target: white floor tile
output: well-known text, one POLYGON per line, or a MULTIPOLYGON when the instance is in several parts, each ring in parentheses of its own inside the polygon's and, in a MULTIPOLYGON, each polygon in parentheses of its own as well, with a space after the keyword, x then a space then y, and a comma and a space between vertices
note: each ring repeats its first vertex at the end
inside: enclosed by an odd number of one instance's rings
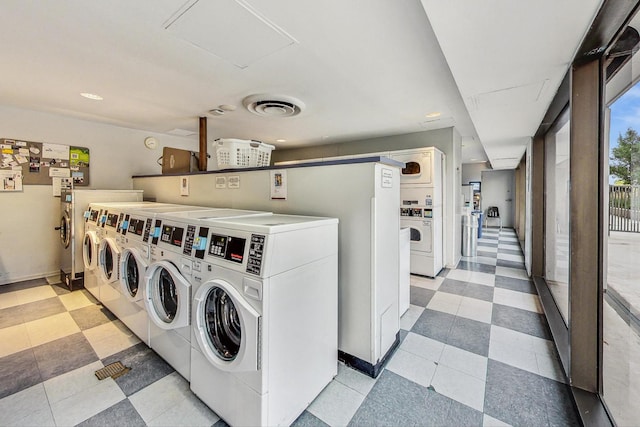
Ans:
POLYGON ((483 427, 511 427, 511 425, 503 422, 499 420, 488 415, 484 414, 483 417, 483 427))
POLYGON ((171 408, 180 405, 183 400, 190 394, 189 384, 179 373, 175 372, 155 382, 134 394, 129 397, 129 400, 146 423, 150 422, 171 408))
POLYGON ((507 328, 494 325, 492 325, 490 332, 490 345, 496 342, 498 342, 504 345, 515 347, 528 352, 534 352, 534 349, 532 341, 533 336, 507 328))
POLYGON ((0 358, 30 348, 31 346, 27 330, 24 324, 20 324, 9 327, 0 329, 0 343, 3 343, 0 347, 0 358))
POLYGON ((70 292, 70 293, 58 296, 60 300, 68 311, 69 311, 89 306, 93 304, 86 296, 83 292, 70 292))
POLYGON ((221 419, 193 394, 189 394, 181 401, 146 424, 149 426, 164 426, 168 427, 177 426, 211 426, 221 419))
POLYGON ((497 340, 491 340, 489 348, 489 357, 494 360, 525 370, 532 373, 539 374, 539 372, 536 355, 533 351, 529 350, 528 351, 505 342, 497 340))
POLYGON ((338 374, 335 378, 335 380, 365 396, 367 395, 376 383, 376 379, 362 373, 347 366, 343 363, 339 361, 338 368, 338 374))
POLYGON ((412 353, 407 352, 401 349, 398 349, 386 365, 386 369, 387 369, 407 379, 425 387, 429 386, 434 375, 437 367, 436 363, 431 361, 426 360, 412 353))
POLYGON ((456 346, 445 345, 439 363, 439 365, 447 366, 470 375, 482 381, 486 381, 487 366, 488 360, 487 358, 465 350, 455 347, 456 346))
POLYGON ((439 341, 431 339, 415 333, 409 332, 400 346, 400 349, 416 355, 420 357, 437 363, 440 360, 445 344, 439 341))
POLYGON ((307 410, 312 414, 326 423, 331 426, 346 426, 364 400, 365 396, 342 384, 336 381, 332 381, 309 406, 307 410))
POLYGON ((491 324, 493 303, 468 297, 463 297, 456 316, 458 316, 486 323, 491 324))
POLYGON ((477 378, 470 375, 443 365, 438 365, 436 372, 432 381, 432 385, 437 392, 477 410, 482 412, 484 407, 485 382, 477 378))
POLYGON ((428 309, 435 310, 451 314, 456 315, 459 307, 462 300, 462 296, 448 293, 444 292, 436 292, 429 302, 427 306, 428 309))
POLYGON ((444 279, 443 277, 428 278, 423 276, 411 275, 410 278, 410 282, 411 286, 414 286, 432 290, 438 290, 444 279))
POLYGON ((25 325, 31 344, 33 347, 80 332, 80 329, 68 312, 62 313, 25 323, 25 325))
POLYGON ((99 413, 126 398, 124 394, 117 384, 110 378, 101 381, 93 387, 68 397, 60 401, 51 404, 51 408, 56 424, 60 426, 67 426, 77 424, 99 413))
POLYGON ((501 238, 499 243, 498 245, 498 249, 505 249, 510 250, 521 251, 521 247, 517 241, 514 241, 510 242, 505 239, 501 238))
POLYGON ((493 300, 494 303, 513 307, 537 313, 543 313, 541 304, 537 295, 530 294, 501 288, 495 288, 493 300))
MULTIPOLYGON (((95 371, 104 367, 102 361, 97 361, 90 364, 58 376, 48 380, 43 383, 46 391, 48 400, 52 404, 63 400, 69 397, 86 391, 102 383, 95 375, 95 371)), ((101 381, 112 381, 110 378, 101 381)))
POLYGON ((422 314, 424 310, 424 307, 414 306, 416 305, 410 305, 408 310, 405 313, 400 319, 400 328, 409 331, 413 327, 415 323, 422 314))
POLYGON ((479 251, 492 253, 496 253, 498 252, 498 248, 494 246, 477 245, 477 250, 479 251))
POLYGON ((494 266, 498 265, 497 264, 497 259, 495 258, 485 257, 481 256, 478 256, 475 258, 475 262, 482 264, 494 266))
POLYGON ((15 292, 18 304, 26 304, 32 302, 38 301, 49 298, 56 297, 57 295, 51 286, 46 285, 20 290, 15 292))
POLYGON ((559 360, 555 357, 549 355, 536 353, 536 358, 538 369, 539 375, 555 380, 559 382, 565 382, 564 370, 561 365, 559 360))
POLYGON ((466 270, 461 269, 457 269, 449 272, 446 278, 462 281, 491 286, 495 286, 495 275, 487 273, 477 272, 466 270))
POLYGON ((52 423, 44 423, 47 425, 54 425, 46 394, 42 384, 38 384, 33 386, 12 395, 0 399, 0 414, 2 414, 0 422, 3 425, 41 425, 35 422, 31 423, 35 414, 41 412, 37 418, 46 420, 50 419, 52 423))
POLYGON ((519 279, 524 280, 530 280, 526 270, 519 269, 499 266, 496 266, 496 275, 519 279))
POLYGON ((524 261, 524 256, 512 254, 498 253, 497 255, 497 259, 515 262, 518 262, 523 263, 524 261))
POLYGON ((2 309, 12 307, 20 304, 19 301, 18 297, 16 294, 17 290, 12 292, 8 292, 0 295, 0 309, 2 309))
POLYGON ((103 324, 93 328, 83 331, 83 333, 91 345, 98 356, 101 359, 126 349, 140 342, 141 341, 118 320, 103 324))

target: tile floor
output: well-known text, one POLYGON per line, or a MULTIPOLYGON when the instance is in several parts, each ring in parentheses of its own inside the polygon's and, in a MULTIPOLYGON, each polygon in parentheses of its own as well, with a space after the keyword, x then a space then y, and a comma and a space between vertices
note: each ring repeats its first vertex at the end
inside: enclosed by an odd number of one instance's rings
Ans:
MULTIPOLYGON (((373 379, 340 364, 337 376, 297 420, 295 425, 334 426, 457 425, 490 426, 517 425, 538 426, 579 424, 534 286, 525 274, 522 254, 513 229, 487 229, 479 243, 478 257, 461 260, 456 270, 444 271, 435 280, 412 275, 411 306, 401 320, 401 344, 378 378, 373 379)), ((0 292, 0 425, 51 426, 226 425, 192 394, 186 381, 83 290, 71 292, 41 279, 2 286, 0 292), (117 379, 97 380, 93 372, 114 361, 121 361, 132 370, 117 379)))

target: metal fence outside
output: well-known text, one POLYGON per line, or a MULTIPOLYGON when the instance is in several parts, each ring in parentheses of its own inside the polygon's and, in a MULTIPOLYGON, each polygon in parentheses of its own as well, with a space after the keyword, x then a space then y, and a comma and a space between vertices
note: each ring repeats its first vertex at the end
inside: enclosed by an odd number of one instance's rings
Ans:
POLYGON ((640 186, 624 185, 610 185, 609 198, 609 230, 614 231, 633 232, 640 233, 640 186))

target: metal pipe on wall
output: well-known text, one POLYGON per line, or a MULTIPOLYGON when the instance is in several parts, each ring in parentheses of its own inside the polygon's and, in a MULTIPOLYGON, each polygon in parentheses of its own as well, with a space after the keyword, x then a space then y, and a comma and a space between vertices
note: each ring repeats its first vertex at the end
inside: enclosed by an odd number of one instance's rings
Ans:
POLYGON ((199 148, 198 167, 199 171, 207 171, 207 117, 199 117, 199 148))

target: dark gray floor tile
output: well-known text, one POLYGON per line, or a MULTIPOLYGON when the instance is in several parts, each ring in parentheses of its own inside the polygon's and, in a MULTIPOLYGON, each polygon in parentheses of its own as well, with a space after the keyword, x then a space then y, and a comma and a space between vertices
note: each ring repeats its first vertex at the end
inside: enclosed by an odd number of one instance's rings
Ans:
POLYGON ((408 334, 408 331, 401 329, 400 329, 398 333, 399 335, 399 345, 402 344, 402 343, 408 334))
POLYGON ((478 250, 477 252, 477 256, 479 256, 489 258, 497 258, 497 253, 493 252, 489 252, 478 250))
POLYGON ((496 287, 537 295, 537 291, 533 282, 529 280, 525 280, 496 275, 494 283, 496 287))
POLYGON ((293 427, 324 427, 329 425, 318 418, 309 412, 305 410, 291 425, 293 427))
POLYGON ((435 291, 428 289, 412 286, 410 288, 410 303, 417 306, 424 307, 427 305, 435 293, 435 291))
POLYGON ((489 302, 493 301, 494 288, 490 286, 483 285, 474 283, 469 283, 465 292, 464 296, 477 299, 483 300, 489 302))
POLYGON ((102 306, 92 305, 70 311, 69 313, 75 321, 81 330, 85 330, 116 320, 116 318, 109 310, 102 306))
MULTIPOLYGON (((491 265, 474 262, 464 261, 460 261, 458 264, 457 269, 461 269, 469 271, 480 272, 491 274, 495 274, 496 270, 495 266, 491 265)), ((481 249, 479 246, 478 248, 479 252, 481 249)))
POLYGON ((425 309, 410 331, 445 343, 455 320, 455 316, 450 314, 440 312, 435 310, 425 309))
POLYGON ((570 387, 566 384, 545 378, 543 381, 545 389, 545 401, 547 408, 547 418, 550 426, 580 426, 581 424, 577 410, 574 405, 570 387))
POLYGON ((58 297, 53 297, 42 300, 22 305, 23 311, 22 311, 24 322, 28 322, 61 313, 66 312, 66 308, 62 303, 58 297))
POLYGON ((484 412, 488 415, 515 426, 520 425, 525 426, 547 426, 546 409, 544 402, 546 398, 543 377, 528 372, 490 359, 488 361, 487 376, 485 388, 485 397, 484 412))
POLYGON ((461 281, 453 279, 445 278, 438 289, 438 291, 441 291, 453 294, 460 295, 464 295, 467 288, 468 282, 461 281))
POLYGON ((34 353, 32 349, 28 349, 23 351, 0 358, 0 399, 23 390, 39 383, 43 380, 40 373, 34 353))
POLYGON ((520 262, 511 261, 507 260, 497 259, 497 266, 504 267, 520 269, 525 270, 526 268, 524 263, 520 262))
POLYGON ((454 400, 453 399, 447 417, 448 425, 475 427, 479 427, 483 426, 483 413, 454 400))
POLYGON ((502 254, 519 255, 521 256, 522 255, 522 251, 518 249, 513 249, 499 248, 498 251, 498 253, 502 254))
POLYGON ((552 340, 548 325, 544 315, 512 307, 502 305, 493 303, 492 324, 532 335, 541 338, 552 340))
POLYGON ((49 379, 99 360, 91 345, 86 339, 82 333, 78 333, 32 348, 42 377, 42 381, 49 379))
POLYGON ((490 302, 493 302, 493 287, 450 279, 445 279, 438 289, 440 291, 463 296, 479 299, 490 302))
POLYGON ((60 282, 51 285, 52 288, 57 295, 64 295, 70 293, 71 291, 66 285, 60 282))
POLYGON ((104 366, 118 361, 122 362, 125 366, 131 368, 129 372, 115 379, 115 381, 126 396, 130 396, 140 390, 171 373, 175 370, 169 365, 152 350, 143 343, 139 344, 103 359, 104 366))
POLYGON ((450 270, 451 269, 445 268, 443 268, 438 274, 437 276, 440 277, 446 277, 448 274, 450 270))
POLYGON ((118 426, 127 427, 146 426, 145 422, 128 399, 125 399, 121 401, 77 425, 79 427, 105 427, 118 426))
MULTIPOLYGON (((499 243, 498 242, 497 238, 495 242, 496 243, 483 241, 482 242, 478 242, 477 246, 479 250, 482 247, 486 247, 497 248, 499 243)), ((487 238, 486 240, 488 240, 487 238)))
POLYGON ((230 427, 224 420, 220 419, 215 423, 211 426, 214 427, 230 427))
POLYGON ((49 286, 44 278, 38 278, 40 279, 35 279, 3 285, 0 286, 0 294, 21 290, 28 289, 40 286, 49 286))
POLYGON ((473 320, 460 317, 456 317, 446 341, 446 343, 471 352, 484 356, 488 356, 490 336, 490 329, 491 325, 473 320))
POLYGON ((1 309, 0 310, 0 329, 6 328, 17 325, 23 323, 23 319, 22 310, 23 305, 19 305, 1 309))

